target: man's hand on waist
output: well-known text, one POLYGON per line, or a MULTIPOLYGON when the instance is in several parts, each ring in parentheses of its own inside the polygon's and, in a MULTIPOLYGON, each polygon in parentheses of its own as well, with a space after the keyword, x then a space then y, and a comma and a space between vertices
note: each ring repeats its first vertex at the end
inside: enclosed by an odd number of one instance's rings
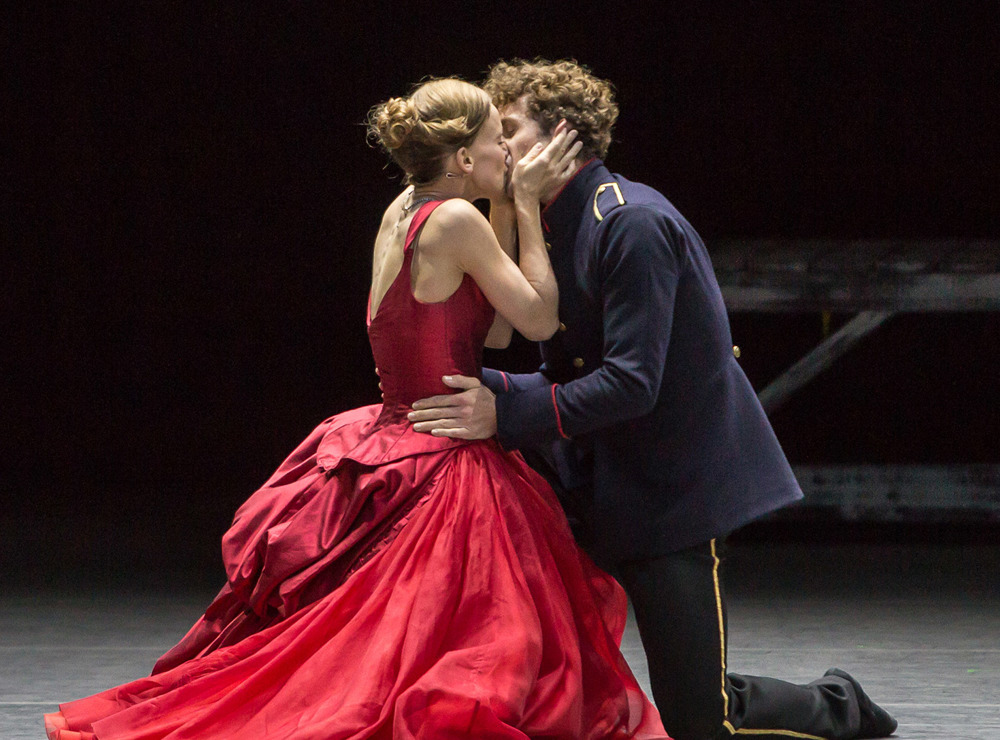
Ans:
POLYGON ((453 394, 436 396, 416 401, 407 417, 412 423, 415 431, 441 436, 463 439, 484 439, 494 436, 497 430, 495 395, 476 378, 459 375, 442 377, 445 385, 461 391, 453 394))

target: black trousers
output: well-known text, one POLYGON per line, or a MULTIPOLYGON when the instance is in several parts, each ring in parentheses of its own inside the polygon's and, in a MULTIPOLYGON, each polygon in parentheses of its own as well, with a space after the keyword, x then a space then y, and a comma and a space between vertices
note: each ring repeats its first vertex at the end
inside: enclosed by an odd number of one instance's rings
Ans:
POLYGON ((854 691, 847 681, 831 675, 804 686, 769 678, 728 673, 727 669, 726 609, 721 577, 724 543, 714 541, 649 560, 620 563, 613 569, 631 599, 648 663, 653 695, 667 731, 676 740, 711 740, 741 736, 757 738, 817 738, 838 740, 856 737, 860 727, 860 714, 854 691))

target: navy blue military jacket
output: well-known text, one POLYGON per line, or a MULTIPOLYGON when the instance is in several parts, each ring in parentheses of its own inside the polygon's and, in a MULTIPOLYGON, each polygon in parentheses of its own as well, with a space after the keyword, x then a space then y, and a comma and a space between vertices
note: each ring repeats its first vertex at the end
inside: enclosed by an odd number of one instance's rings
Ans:
POLYGON ((721 536, 759 516, 800 498, 802 494, 756 395, 735 357, 727 315, 707 251, 695 230, 658 191, 610 173, 600 160, 591 160, 542 213, 559 290, 560 330, 541 346, 543 365, 539 374, 510 374, 485 370, 484 381, 497 395, 498 440, 506 447, 539 452, 554 467, 574 515, 585 517, 595 554, 616 561, 658 556, 721 536))

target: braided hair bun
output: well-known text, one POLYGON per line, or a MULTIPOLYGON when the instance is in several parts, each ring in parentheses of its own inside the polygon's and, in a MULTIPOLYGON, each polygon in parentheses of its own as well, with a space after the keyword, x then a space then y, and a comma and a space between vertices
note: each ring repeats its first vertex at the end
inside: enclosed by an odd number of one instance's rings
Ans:
POLYGON ((476 86, 455 78, 434 79, 421 83, 407 98, 395 97, 374 107, 368 115, 368 134, 370 139, 376 141, 405 172, 409 183, 424 184, 433 181, 444 172, 447 157, 472 142, 489 116, 492 104, 488 95, 476 86))
POLYGON ((400 148, 406 143, 419 120, 419 116, 415 107, 408 98, 395 97, 374 108, 369 119, 370 130, 384 149, 389 152, 400 148))

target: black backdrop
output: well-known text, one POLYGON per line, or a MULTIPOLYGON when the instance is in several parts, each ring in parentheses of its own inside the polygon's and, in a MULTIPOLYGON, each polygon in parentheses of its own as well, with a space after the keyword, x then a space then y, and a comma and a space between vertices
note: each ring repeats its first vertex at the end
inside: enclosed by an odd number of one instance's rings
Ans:
MULTIPOLYGON (((523 4, 278 2, 254 3, 7 4, 2 12, 4 100, 2 354, 4 444, 0 544, 3 575, 54 575, 71 564, 94 572, 204 570, 217 577, 217 542, 234 510, 311 428, 329 413, 378 399, 363 323, 371 241, 381 210, 399 188, 398 174, 365 141, 362 122, 369 107, 429 74, 479 78, 490 64, 503 57, 575 57, 617 84, 622 114, 608 162, 613 169, 662 189, 709 242, 724 237, 1000 238, 997 133, 998 27, 994 2, 737 2, 523 4)), ((777 414, 773 423, 794 462, 997 462, 1000 321, 982 315, 897 317, 777 414)), ((732 320, 750 379, 759 387, 819 339, 819 316, 736 316, 732 320)), ((489 361, 530 368, 535 349, 523 343, 489 361)))

